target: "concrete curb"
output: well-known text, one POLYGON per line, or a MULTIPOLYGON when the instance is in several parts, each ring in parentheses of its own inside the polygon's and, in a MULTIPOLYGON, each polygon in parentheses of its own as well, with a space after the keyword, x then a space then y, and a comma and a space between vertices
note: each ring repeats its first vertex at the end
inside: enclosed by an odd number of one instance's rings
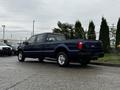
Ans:
POLYGON ((107 66, 116 67, 120 67, 120 64, 117 64, 105 63, 93 62, 89 63, 95 65, 107 66))

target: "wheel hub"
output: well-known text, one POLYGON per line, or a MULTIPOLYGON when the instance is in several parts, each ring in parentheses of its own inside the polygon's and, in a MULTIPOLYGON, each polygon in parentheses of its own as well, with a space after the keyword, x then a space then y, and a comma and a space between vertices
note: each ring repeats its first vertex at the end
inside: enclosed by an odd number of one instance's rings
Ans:
POLYGON ((19 60, 23 59, 22 58, 22 54, 20 52, 18 56, 19 60))
POLYGON ((65 56, 64 55, 60 55, 58 58, 58 61, 60 65, 63 65, 65 62, 65 56))

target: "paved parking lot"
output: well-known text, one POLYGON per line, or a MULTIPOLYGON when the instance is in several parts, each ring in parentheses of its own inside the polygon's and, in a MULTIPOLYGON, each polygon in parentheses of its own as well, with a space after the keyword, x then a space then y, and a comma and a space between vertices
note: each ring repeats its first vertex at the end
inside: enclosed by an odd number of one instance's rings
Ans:
POLYGON ((55 62, 50 62, 40 63, 36 60, 35 62, 33 59, 27 59, 27 61, 23 63, 19 63, 17 60, 17 57, 13 56, 14 57, 0 57, 0 90, 120 90, 120 68, 114 67, 110 67, 100 66, 90 65, 84 68, 82 67, 78 64, 73 64, 66 68, 59 67, 55 62))

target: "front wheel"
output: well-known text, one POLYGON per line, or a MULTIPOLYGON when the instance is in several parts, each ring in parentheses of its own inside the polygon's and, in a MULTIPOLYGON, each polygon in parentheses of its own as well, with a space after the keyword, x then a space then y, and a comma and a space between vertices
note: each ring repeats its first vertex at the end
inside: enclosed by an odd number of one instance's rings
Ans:
POLYGON ((18 54, 18 61, 20 62, 24 62, 25 58, 22 51, 19 51, 18 54))
POLYGON ((64 52, 59 52, 57 56, 57 62, 59 66, 63 67, 68 65, 69 63, 68 57, 66 53, 64 52))

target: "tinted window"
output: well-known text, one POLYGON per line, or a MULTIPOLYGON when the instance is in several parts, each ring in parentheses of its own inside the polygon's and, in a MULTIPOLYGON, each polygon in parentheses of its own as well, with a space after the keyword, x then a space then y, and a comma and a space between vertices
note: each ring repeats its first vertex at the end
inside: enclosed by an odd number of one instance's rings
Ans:
POLYGON ((17 46, 19 45, 15 42, 8 42, 5 44, 12 46, 17 46))
POLYGON ((65 40, 65 37, 62 35, 56 35, 56 39, 57 41, 61 41, 65 40))
POLYGON ((48 35, 47 40, 48 41, 56 41, 56 39, 54 35, 48 35))
POLYGON ((58 35, 60 34, 56 35, 58 34, 54 34, 52 35, 48 35, 47 40, 48 41, 61 41, 65 40, 65 39, 64 35, 58 35))
POLYGON ((40 34, 42 35, 38 35, 36 41, 37 42, 42 42, 43 40, 43 36, 45 35, 40 34))
POLYGON ((31 43, 35 42, 35 38, 37 37, 33 36, 27 41, 30 43, 31 43))
POLYGON ((0 46, 7 46, 5 43, 1 42, 0 41, 0 46))

